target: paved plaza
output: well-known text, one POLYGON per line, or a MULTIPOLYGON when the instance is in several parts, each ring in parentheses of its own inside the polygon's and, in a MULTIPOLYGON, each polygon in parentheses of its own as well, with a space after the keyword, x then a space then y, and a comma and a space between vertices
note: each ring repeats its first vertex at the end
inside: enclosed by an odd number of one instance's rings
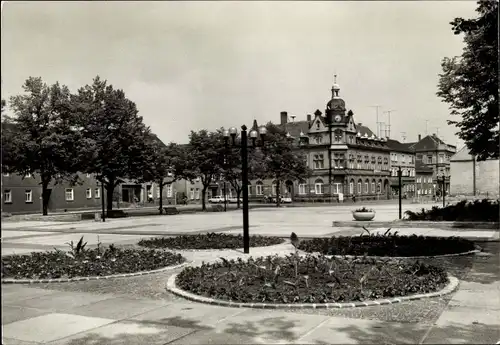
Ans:
MULTIPOLYGON (((217 307, 188 301, 167 292, 165 286, 169 276, 180 271, 174 270, 146 276, 80 282, 24 285, 2 285, 2 306, 3 344, 238 344, 300 344, 355 344, 476 343, 491 344, 500 340, 500 305, 499 242, 485 243, 485 254, 459 258, 452 262, 456 267, 452 274, 460 279, 459 290, 447 296, 392 305, 336 310, 264 310, 217 307)), ((85 221, 72 223, 52 222, 5 222, 2 226, 2 255, 19 254, 56 248, 67 249, 66 242, 77 241, 83 235, 86 242, 95 245, 99 239, 102 244, 133 245, 140 239, 153 236, 208 232, 241 233, 241 210, 224 213, 206 213, 114 219, 104 222, 85 221)), ((251 234, 264 234, 288 237, 292 231, 300 237, 342 234, 360 234, 360 229, 332 227, 332 221, 347 221, 351 219, 351 211, 358 205, 350 206, 254 209, 250 211, 251 234)), ((439 236, 465 236, 481 240, 494 239, 498 232, 484 230, 396 229, 402 234, 411 233, 439 236)), ((196 263, 215 260, 221 257, 234 258, 246 256, 239 250, 183 252, 187 259, 196 263)), ((398 217, 397 205, 374 205, 377 221, 391 221, 398 217)), ((276 246, 251 249, 251 256, 290 253, 293 249, 289 243, 276 246)), ((414 210, 433 205, 407 205, 404 208, 414 210)))

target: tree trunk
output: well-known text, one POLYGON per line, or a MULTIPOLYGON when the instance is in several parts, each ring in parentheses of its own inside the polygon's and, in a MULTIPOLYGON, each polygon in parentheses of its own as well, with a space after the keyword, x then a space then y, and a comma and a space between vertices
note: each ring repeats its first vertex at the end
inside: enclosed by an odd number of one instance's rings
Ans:
POLYGON ((240 207, 240 197, 242 190, 241 188, 237 189, 236 188, 237 198, 237 209, 241 208, 240 207))
POLYGON ((280 182, 281 181, 277 180, 276 185, 276 195, 277 201, 276 199, 277 207, 280 207, 281 203, 280 196, 280 182))
POLYGON ((113 210, 113 201, 114 187, 115 189, 114 183, 112 180, 111 182, 105 183, 106 194, 107 206, 107 211, 110 212, 113 210))
POLYGON ((159 184, 159 214, 162 215, 163 213, 163 189, 164 185, 163 181, 160 181, 159 184))
POLYGON ((42 213, 44 216, 48 215, 48 205, 50 197, 50 195, 48 187, 50 181, 46 180, 43 180, 42 183, 42 213))
POLYGON ((202 192, 202 211, 206 211, 206 205, 205 200, 206 192, 208 188, 208 185, 207 187, 203 187, 202 192))

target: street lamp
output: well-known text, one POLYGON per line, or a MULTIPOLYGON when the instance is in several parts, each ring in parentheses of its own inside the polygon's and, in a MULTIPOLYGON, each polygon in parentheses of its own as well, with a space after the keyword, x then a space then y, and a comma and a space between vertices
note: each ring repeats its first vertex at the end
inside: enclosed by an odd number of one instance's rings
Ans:
POLYGON ((398 178, 399 196, 399 218, 401 221, 402 217, 402 173, 401 166, 399 166, 398 169, 398 178))
MULTIPOLYGON (((244 253, 248 255, 250 246, 249 225, 248 193, 248 145, 247 128, 244 124, 241 128, 241 140, 240 145, 236 144, 236 137, 238 133, 237 129, 234 127, 229 128, 229 130, 224 130, 223 132, 226 148, 229 148, 229 136, 232 140, 232 146, 235 147, 240 148, 242 163, 242 181, 243 203, 243 229, 244 253)), ((266 126, 260 126, 257 131, 252 129, 249 134, 252 141, 250 148, 255 148, 259 146, 256 140, 260 134, 261 140, 260 146, 264 147, 264 142, 267 131, 266 126)))
POLYGON ((445 206, 445 193, 446 195, 445 186, 445 176, 443 175, 438 175, 437 178, 438 185, 439 185, 441 181, 442 184, 441 191, 443 199, 443 209, 445 206))

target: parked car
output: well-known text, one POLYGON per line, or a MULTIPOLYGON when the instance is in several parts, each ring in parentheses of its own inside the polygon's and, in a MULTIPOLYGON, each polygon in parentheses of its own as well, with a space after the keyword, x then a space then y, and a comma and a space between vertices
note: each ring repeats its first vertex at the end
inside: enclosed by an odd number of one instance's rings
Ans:
POLYGON ((224 203, 224 197, 222 196, 216 196, 208 199, 209 203, 224 203))

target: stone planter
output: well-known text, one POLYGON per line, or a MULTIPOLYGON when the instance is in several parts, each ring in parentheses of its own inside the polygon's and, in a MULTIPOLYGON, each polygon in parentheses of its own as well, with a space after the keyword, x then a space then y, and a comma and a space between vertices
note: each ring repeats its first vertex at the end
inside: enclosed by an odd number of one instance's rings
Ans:
POLYGON ((374 211, 368 212, 359 212, 353 211, 353 218, 357 221, 368 221, 372 220, 375 216, 375 212, 374 211))

